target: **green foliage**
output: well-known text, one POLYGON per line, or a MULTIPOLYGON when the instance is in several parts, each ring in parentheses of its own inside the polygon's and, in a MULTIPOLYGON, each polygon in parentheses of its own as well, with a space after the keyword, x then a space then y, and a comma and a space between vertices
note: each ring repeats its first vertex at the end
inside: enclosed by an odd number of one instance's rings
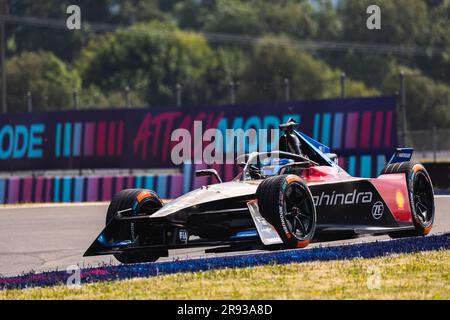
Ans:
MULTIPOLYGON (((122 108, 126 108, 125 90, 121 91, 121 90, 104 91, 93 85, 90 86, 79 91, 79 109, 99 109, 122 108)), ((133 91, 129 91, 129 99, 130 107, 133 108, 147 107, 148 103, 146 101, 142 91, 135 90, 133 91)))
POLYGON ((405 75, 405 86, 407 94, 406 99, 407 120, 410 126, 413 125, 413 129, 427 129, 434 126, 438 127, 447 127, 450 123, 450 111, 449 107, 450 95, 450 86, 435 81, 423 75, 420 71, 403 67, 393 68, 383 83, 383 91, 388 92, 393 94, 398 91, 400 79, 400 71, 403 71, 405 75))
MULTIPOLYGON (((86 34, 79 32, 62 32, 60 30, 38 27, 31 25, 22 25, 8 24, 8 34, 9 38, 14 40, 15 46, 15 50, 8 53, 13 54, 18 54, 29 51, 50 51, 60 58, 65 61, 71 61, 84 43, 86 34)), ((64 20, 66 16, 66 8, 72 4, 78 4, 83 8, 82 13, 82 19, 87 21, 91 20, 103 22, 108 14, 108 0, 98 0, 94 1, 88 0, 71 1, 67 0, 58 1, 36 0, 9 0, 9 13, 13 15, 29 17, 30 16, 55 19, 64 20)))
POLYGON ((191 29, 198 30, 202 28, 204 24, 205 17, 209 11, 207 7, 205 7, 204 3, 197 0, 187 0, 178 2, 173 8, 173 14, 180 28, 185 29, 191 29))
MULTIPOLYGON (((132 106, 173 105, 176 100, 175 87, 178 82, 183 86, 183 104, 193 105, 230 102, 230 81, 237 83, 237 101, 283 100, 285 93, 284 78, 289 78, 291 99, 335 98, 341 95, 340 78, 342 72, 347 73, 347 97, 394 94, 399 90, 399 64, 405 71, 420 75, 407 78, 408 119, 410 128, 424 128, 434 124, 444 127, 450 127, 448 95, 450 80, 450 56, 447 51, 450 44, 450 0, 308 0, 107 0, 63 0, 59 1, 39 0, 9 0, 10 14, 64 20, 66 7, 70 4, 78 4, 82 10, 82 20, 124 26, 118 31, 106 34, 95 34, 86 30, 78 32, 24 25, 7 24, 7 52, 9 59, 9 68, 15 70, 9 84, 11 109, 26 107, 25 93, 30 87, 39 90, 44 84, 54 86, 61 80, 31 72, 28 79, 25 71, 18 71, 19 58, 23 56, 30 60, 28 52, 49 51, 56 56, 79 72, 83 82, 79 103, 84 107, 120 107, 124 105, 123 89, 129 85, 132 106), (441 48, 443 52, 433 55, 406 55, 382 54, 349 50, 299 50, 296 45, 306 40, 337 41, 441 48), (367 7, 373 4, 380 6, 382 30, 370 30, 366 29, 367 7), (217 43, 207 36, 215 33, 251 36, 258 40, 254 42, 244 38, 237 42, 217 43)), ((34 104, 47 108, 47 92, 41 100, 33 91, 34 104)), ((80 77, 65 67, 62 77, 68 73, 81 84, 80 77)), ((54 108, 72 105, 69 100, 54 104, 54 108)), ((70 90, 60 89, 70 99, 70 90)), ((37 58, 29 64, 37 64, 37 58)))
POLYGON ((381 94, 380 90, 373 88, 369 88, 364 84, 365 83, 360 81, 348 80, 346 86, 346 97, 367 97, 380 96, 381 94))
MULTIPOLYGON (((159 4, 157 0, 128 0, 124 1, 106 0, 63 0, 57 1, 39 0, 10 0, 9 9, 10 14, 21 16, 33 16, 41 18, 50 18, 63 21, 66 17, 66 10, 69 5, 79 5, 81 9, 81 17, 83 22, 109 23, 113 24, 126 25, 151 19, 162 20, 166 19, 165 14, 159 10, 159 4)), ((8 32, 11 37, 17 45, 16 50, 9 53, 13 54, 25 51, 38 50, 51 51, 60 58, 67 61, 71 61, 77 54, 90 38, 91 35, 86 31, 70 31, 62 32, 58 29, 38 28, 33 25, 9 25, 8 32)))
MULTIPOLYGON (((239 92, 239 98, 245 101, 282 100, 285 95, 285 79, 289 80, 290 91, 292 99, 313 99, 339 97, 341 92, 340 81, 341 71, 332 69, 325 63, 306 52, 295 48, 287 38, 273 37, 265 37, 260 39, 256 45, 250 60, 243 72, 241 79, 242 81, 239 92), (278 46, 281 42, 285 46, 278 46)), ((375 90, 369 90, 360 82, 349 81, 348 86, 348 93, 351 95, 370 95, 379 93, 375 90)))
POLYGON ((342 32, 343 27, 341 18, 337 10, 334 9, 333 5, 331 0, 316 0, 317 8, 312 14, 314 21, 316 21, 318 26, 317 37, 320 39, 329 40, 338 39, 342 32))
POLYGON ((260 34, 263 30, 263 24, 254 5, 252 3, 248 3, 236 0, 217 0, 217 4, 215 10, 213 11, 205 17, 205 22, 204 29, 207 31, 225 33, 240 34, 253 35, 260 34))
MULTIPOLYGON (((339 11, 344 28, 340 38, 346 41, 358 41, 368 43, 377 43, 397 45, 411 45, 424 47, 447 48, 450 43, 450 1, 395 0, 347 0, 342 2, 339 11), (381 18, 382 30, 373 31, 365 28, 365 20, 368 16, 364 14, 367 6, 376 3, 381 9, 381 18)), ((339 65, 347 70, 349 74, 354 75, 358 74, 362 75, 367 74, 371 75, 370 85, 376 82, 381 83, 383 78, 390 72, 386 67, 392 62, 408 65, 413 68, 420 68, 424 73, 450 82, 450 57, 447 53, 431 56, 394 56, 358 54, 355 60, 355 53, 349 52, 339 65)))
POLYGON ((394 64, 394 59, 385 56, 369 53, 365 54, 351 52, 347 53, 335 53, 330 55, 325 60, 334 66, 339 67, 344 70, 350 78, 361 81, 372 87, 380 87, 380 85, 392 69, 394 64))
MULTIPOLYGON (((420 40, 421 45, 438 47, 439 48, 448 48, 450 43, 450 0, 443 0, 441 4, 431 7, 429 13, 429 19, 427 27, 420 40)), ((417 67, 421 69, 421 71, 435 78, 441 79, 450 84, 450 54, 446 54, 443 54, 431 56, 419 57, 416 59, 417 67)))
POLYGON ((341 6, 340 11, 341 11, 343 30, 343 38, 348 41, 356 41, 382 43, 405 44, 415 44, 422 34, 427 24, 428 18, 426 3, 422 0, 346 0, 340 2, 341 6), (382 31, 373 31, 366 28, 366 20, 368 16, 365 11, 369 5, 378 5, 382 10, 381 20, 382 26, 382 31))
MULTIPOLYGON (((108 1, 109 9, 105 20, 110 23, 129 24, 146 21, 153 20, 165 21, 167 17, 160 9, 158 0, 129 0, 127 1, 108 1)), ((92 21, 96 21, 95 17, 92 21)), ((94 0, 89 2, 95 2, 94 0)))
POLYGON ((187 104, 198 103, 211 96, 206 79, 208 72, 214 60, 214 53, 201 34, 180 31, 174 26, 170 24, 157 22, 152 22, 148 24, 138 24, 115 33, 97 37, 83 50, 76 64, 83 78, 87 85, 95 84, 103 90, 112 90, 128 86, 132 89, 140 89, 146 92, 145 97, 150 103, 154 101, 161 105, 173 104, 175 100, 176 84, 180 83, 183 87, 183 101, 187 104))
POLYGON ((265 32, 269 32, 275 34, 287 34, 294 37, 301 38, 314 38, 318 35, 319 29, 319 24, 313 15, 313 9, 308 2, 295 2, 289 1, 273 2, 261 1, 258 3, 259 11, 259 15, 264 23, 265 32))
POLYGON ((214 55, 208 64, 208 69, 204 79, 208 85, 208 89, 209 95, 204 99, 204 103, 215 104, 230 103, 230 85, 233 83, 236 87, 240 81, 243 70, 248 63, 248 58, 245 51, 231 47, 219 47, 214 50, 214 55))
POLYGON ((46 52, 38 52, 36 53, 23 53, 8 60, 6 67, 8 99, 7 103, 10 111, 20 112, 27 110, 27 103, 26 94, 29 90, 32 94, 33 110, 58 110, 71 108, 72 104, 72 96, 73 90, 79 90, 81 86, 81 78, 77 72, 69 69, 65 64, 52 53, 46 52))

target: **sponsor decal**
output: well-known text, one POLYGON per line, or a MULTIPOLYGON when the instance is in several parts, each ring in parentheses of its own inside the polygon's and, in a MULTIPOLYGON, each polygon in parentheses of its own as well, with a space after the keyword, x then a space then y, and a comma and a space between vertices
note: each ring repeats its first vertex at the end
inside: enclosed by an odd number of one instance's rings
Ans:
POLYGON ((409 159, 411 156, 411 154, 409 153, 405 153, 399 152, 395 155, 399 158, 405 158, 409 159))
POLYGON ((178 233, 179 235, 179 240, 182 242, 187 242, 189 237, 188 235, 188 231, 185 229, 180 229, 178 233))
POLYGON ((403 210, 405 202, 403 194, 400 190, 397 190, 396 193, 396 201, 398 209, 403 210))
POLYGON ((313 196, 315 206, 323 206, 344 205, 349 205, 363 203, 371 203, 373 198, 373 193, 369 191, 370 192, 361 192, 354 188, 353 192, 347 193, 337 193, 334 191, 330 194, 323 192, 319 195, 313 196))
POLYGON ((288 239, 292 238, 291 237, 291 235, 286 225, 285 217, 284 212, 284 192, 287 186, 287 181, 285 180, 281 186, 280 190, 279 205, 279 215, 282 227, 288 239))
POLYGON ((380 201, 379 201, 375 203, 372 208, 372 215, 375 220, 377 220, 381 218, 384 212, 384 204, 380 201))
POLYGON ((278 233, 274 227, 267 221, 261 216, 256 199, 247 203, 249 209, 254 222, 257 229, 258 234, 260 238, 265 245, 278 244, 284 243, 280 237, 279 237, 278 233))
POLYGON ((133 240, 137 239, 136 238, 135 229, 135 224, 136 223, 132 222, 130 224, 130 231, 132 239, 133 240))

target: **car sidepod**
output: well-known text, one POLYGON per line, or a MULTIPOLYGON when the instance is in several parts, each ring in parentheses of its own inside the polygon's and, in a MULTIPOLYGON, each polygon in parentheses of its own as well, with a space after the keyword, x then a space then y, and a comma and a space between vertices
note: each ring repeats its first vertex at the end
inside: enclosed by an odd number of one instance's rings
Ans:
POLYGON ((351 230, 358 234, 369 233, 385 233, 394 230, 412 229, 411 211, 408 199, 408 195, 404 175, 399 175, 387 178, 383 177, 375 179, 350 179, 345 181, 317 183, 311 183, 309 187, 312 193, 317 212, 317 232, 338 231, 346 231, 351 230))

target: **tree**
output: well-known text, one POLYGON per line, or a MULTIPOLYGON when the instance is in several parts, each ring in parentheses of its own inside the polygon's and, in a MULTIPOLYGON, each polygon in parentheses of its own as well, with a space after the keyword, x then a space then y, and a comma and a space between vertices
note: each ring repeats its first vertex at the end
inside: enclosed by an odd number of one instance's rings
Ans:
MULTIPOLYGON (((107 14, 103 21, 114 24, 129 25, 140 22, 146 22, 151 20, 166 21, 168 17, 160 8, 160 1, 156 0, 131 0, 119 1, 109 0, 103 8, 107 8, 107 14)), ((99 19, 94 16, 92 21, 96 21, 99 19)), ((89 3, 96 2, 91 0, 89 3)))
MULTIPOLYGON (((450 42, 450 23, 448 17, 450 10, 450 1, 398 0, 394 1, 388 0, 347 0, 340 2, 338 12, 342 21, 343 30, 340 39, 344 41, 355 41, 376 44, 390 44, 395 46, 406 45, 426 47, 446 48, 450 42), (381 30, 367 30, 366 25, 367 16, 366 12, 367 6, 377 4, 381 9, 381 30)), ((447 71, 450 64, 449 54, 440 54, 431 56, 378 54, 368 52, 363 54, 349 50, 345 52, 327 53, 320 55, 332 66, 341 68, 347 72, 352 78, 360 80, 370 86, 381 88, 381 84, 396 64, 401 64, 414 69, 420 68, 423 73, 448 82, 450 77, 447 71)))
POLYGON ((205 82, 207 86, 204 91, 210 92, 208 99, 204 100, 204 103, 211 104, 222 104, 230 103, 230 95, 231 85, 235 85, 234 90, 236 90, 239 80, 244 69, 248 62, 248 57, 247 52, 239 48, 231 46, 221 46, 214 49, 214 57, 208 65, 208 70, 205 75, 205 82))
POLYGON ((206 14, 210 12, 209 8, 205 7, 205 3, 195 0, 187 0, 185 1, 181 1, 176 4, 173 9, 173 14, 177 21, 179 27, 183 29, 197 30, 201 30, 203 27, 206 14))
MULTIPOLYGON (((420 45, 425 46, 431 46, 437 48, 448 48, 450 45, 450 1, 428 0, 429 10, 429 15, 428 26, 424 31, 419 41, 420 45)), ((426 74, 434 78, 440 79, 448 84, 450 84, 450 62, 450 56, 448 52, 431 56, 421 56, 416 59, 416 65, 426 74)))
POLYGON ((450 96, 450 86, 435 81, 425 76, 418 70, 409 68, 402 66, 398 66, 393 68, 384 81, 382 86, 384 92, 393 94, 399 91, 400 78, 400 71, 404 71, 405 77, 406 106, 407 112, 406 112, 408 127, 416 129, 429 129, 435 126, 443 128, 450 126, 450 110, 449 106, 450 96))
POLYGON ((259 1, 257 8, 259 15, 264 23, 264 32, 281 35, 283 34, 302 39, 309 38, 309 39, 317 37, 319 30, 318 20, 314 16, 314 10, 309 2, 305 2, 283 1, 277 2, 259 1))
POLYGON ((73 70, 69 70, 65 64, 52 53, 40 51, 36 53, 23 53, 7 60, 6 69, 8 97, 7 104, 10 112, 21 112, 27 110, 27 103, 26 94, 29 90, 32 95, 33 110, 38 110, 42 111, 67 109, 72 107, 72 96, 73 90, 79 90, 81 86, 81 80, 79 74, 73 70))
POLYGON ((345 71, 350 78, 363 82, 370 87, 379 88, 381 84, 392 68, 395 63, 395 58, 383 55, 371 54, 369 53, 365 54, 350 52, 334 52, 326 55, 325 59, 331 66, 338 67, 345 71))
POLYGON ((342 38, 348 41, 357 41, 377 43, 406 44, 415 44, 421 36, 427 25, 428 17, 428 11, 424 0, 346 0, 340 2, 340 6, 339 10, 342 18, 343 31, 342 38), (377 31, 369 30, 366 26, 366 21, 368 17, 366 11, 369 5, 378 5, 381 9, 381 30, 377 31))
POLYGON ((333 40, 337 39, 341 36, 343 27, 342 23, 341 18, 338 13, 333 6, 332 0, 317 0, 316 3, 316 7, 312 14, 312 17, 318 26, 317 34, 317 38, 324 40, 333 40))
MULTIPOLYGON (((285 79, 289 80, 291 94, 291 98, 296 99, 314 99, 339 97, 341 92, 340 83, 340 79, 341 71, 332 69, 324 62, 314 58, 311 54, 296 48, 284 37, 263 37, 257 43, 248 64, 243 72, 239 93, 239 99, 245 101, 267 101, 282 100, 284 96, 285 84, 285 79), (278 46, 281 41, 285 46, 278 46)), ((378 93, 377 91, 368 89, 361 83, 357 83, 349 80, 347 85, 349 95, 357 95, 361 96, 374 95, 378 93)))
POLYGON ((106 35, 99 36, 88 45, 82 52, 76 64, 81 73, 86 85, 96 85, 103 90, 118 90, 127 86, 133 89, 138 88, 145 92, 144 97, 150 103, 158 105, 174 105, 176 98, 176 83, 182 84, 183 94, 183 104, 196 104, 209 99, 212 95, 206 80, 208 71, 215 59, 214 53, 202 35, 191 32, 182 32, 171 24, 154 21, 148 24, 141 24, 106 35))
POLYGON ((235 0, 217 0, 217 4, 215 10, 210 12, 205 18, 204 30, 210 32, 225 33, 249 35, 256 35, 261 34, 264 30, 264 25, 258 14, 258 10, 251 3, 235 0))
MULTIPOLYGON (((60 58, 65 61, 71 61, 79 51, 87 37, 86 32, 72 31, 68 30, 54 29, 47 27, 37 27, 33 25, 9 24, 7 30, 7 35, 14 44, 14 51, 9 54, 13 54, 30 51, 50 51, 60 58)), ((95 17, 95 21, 106 22, 109 12, 107 4, 109 0, 99 0, 93 1, 85 0, 71 1, 65 0, 61 1, 35 0, 9 0, 9 14, 14 15, 28 17, 48 18, 63 21, 66 19, 66 10, 69 5, 74 4, 79 5, 82 9, 82 19, 87 22, 95 17)))
MULTIPOLYGON (((79 96, 79 109, 99 109, 122 108, 126 107, 125 90, 119 90, 103 91, 94 85, 90 85, 90 86, 83 88, 78 92, 79 96)), ((137 90, 130 90, 128 94, 129 95, 128 100, 129 98, 130 107, 135 108, 140 108, 149 106, 145 99, 141 91, 137 90)))
MULTIPOLYGON (((9 0, 9 12, 13 15, 29 17, 48 18, 64 22, 67 16, 65 11, 69 5, 78 5, 81 10, 81 14, 82 22, 107 23, 117 25, 129 25, 138 22, 151 20, 153 19, 162 21, 166 19, 166 15, 160 11, 158 0, 126 0, 122 1, 108 0, 64 0, 60 1, 38 0, 9 0)), ((92 34, 86 29, 82 31, 76 31, 60 29, 53 29, 47 26, 41 27, 37 27, 33 25, 16 25, 10 24, 8 27, 8 36, 14 43, 15 51, 11 52, 12 54, 27 51, 35 51, 39 50, 50 51, 63 60, 68 62, 73 60, 77 55, 81 49, 89 40, 92 34)))

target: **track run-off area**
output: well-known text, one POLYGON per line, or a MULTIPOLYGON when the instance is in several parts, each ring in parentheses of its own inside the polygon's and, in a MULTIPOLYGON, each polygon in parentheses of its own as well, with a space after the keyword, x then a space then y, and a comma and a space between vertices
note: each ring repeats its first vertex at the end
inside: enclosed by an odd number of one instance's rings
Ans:
MULTIPOLYGON (((0 206, 0 276, 7 277, 19 275, 23 273, 48 271, 49 270, 66 270, 69 266, 78 265, 85 268, 106 265, 120 264, 111 256, 87 257, 81 256, 102 229, 104 225, 107 203, 82 203, 80 204, 54 204, 6 206, 0 206)), ((436 196, 436 212, 434 225, 431 234, 436 235, 450 232, 450 196, 436 196)), ((204 254, 204 248, 190 248, 171 251, 170 256, 157 260, 166 262, 193 258, 241 255, 245 252, 216 253, 204 254)), ((379 240, 387 240, 389 236, 364 236, 352 239, 313 243, 307 248, 314 248, 320 246, 333 246, 341 244, 373 242, 379 240)), ((265 251, 251 251, 251 253, 259 253, 265 251)))

